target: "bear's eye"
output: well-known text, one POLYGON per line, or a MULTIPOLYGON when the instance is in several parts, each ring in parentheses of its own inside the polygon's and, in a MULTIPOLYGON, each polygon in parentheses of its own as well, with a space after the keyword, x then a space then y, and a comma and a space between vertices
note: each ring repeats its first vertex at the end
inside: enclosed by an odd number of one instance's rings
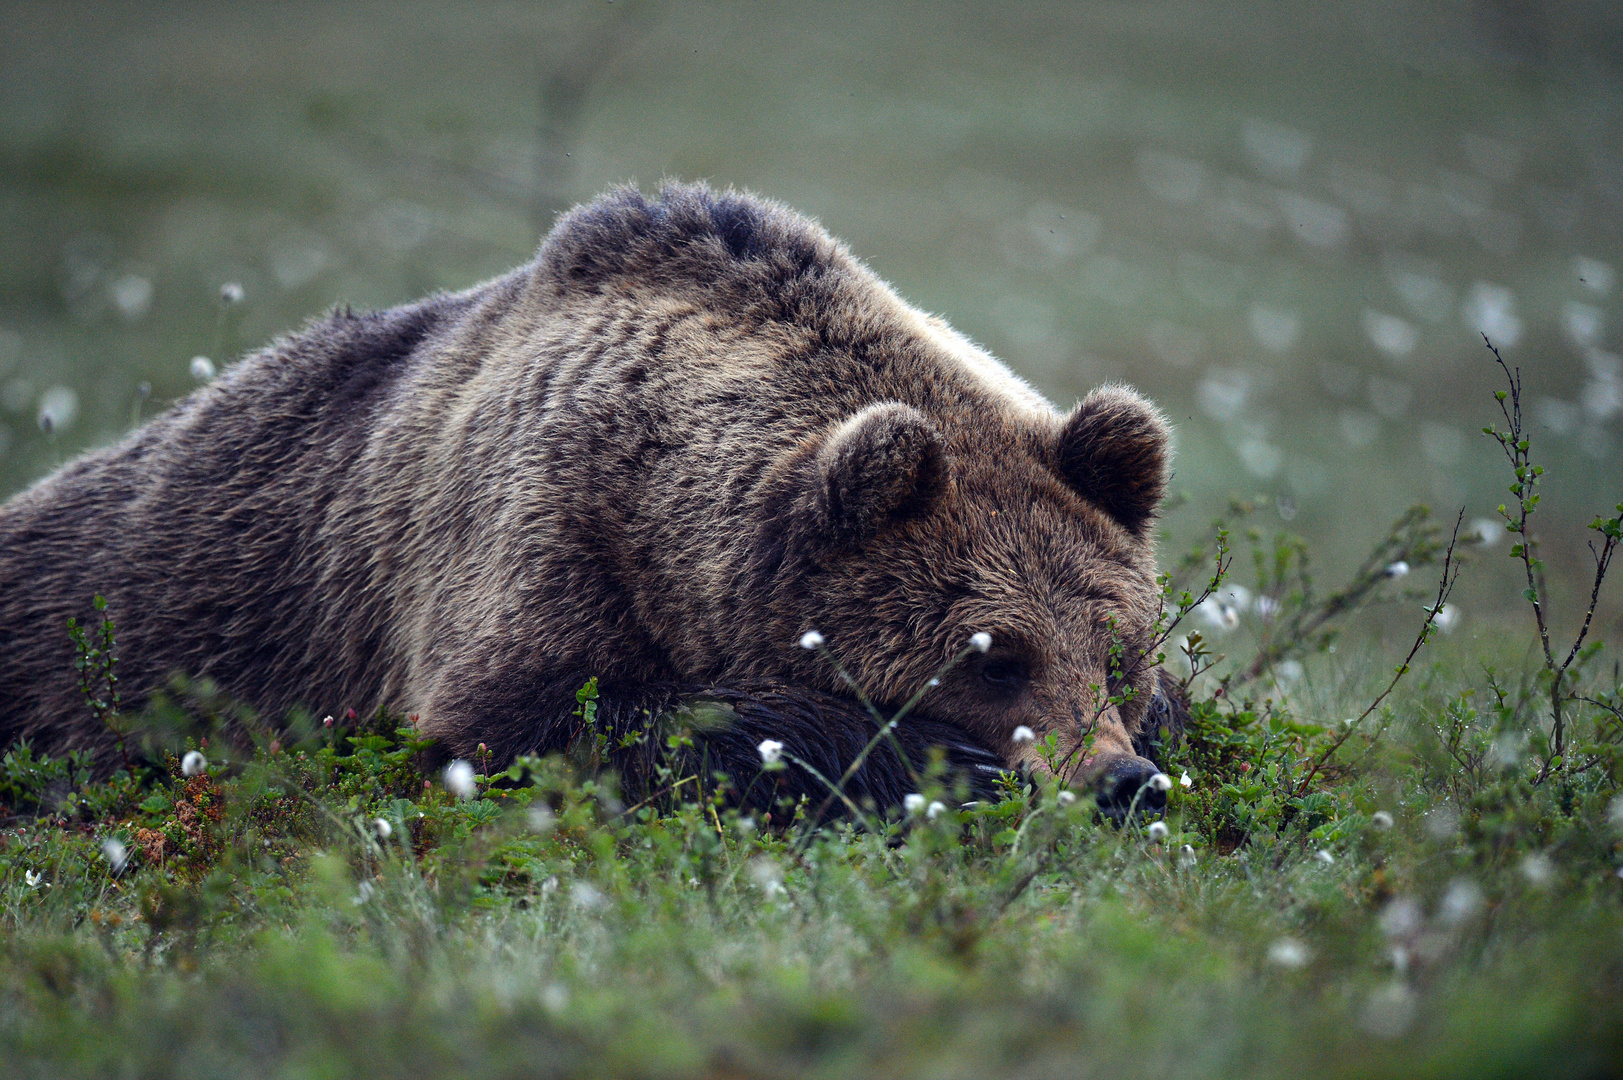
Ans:
POLYGON ((1011 692, 1023 686, 1028 679, 1028 668, 1024 660, 1016 656, 993 656, 987 658, 980 666, 978 674, 983 683, 1000 692, 1011 692))

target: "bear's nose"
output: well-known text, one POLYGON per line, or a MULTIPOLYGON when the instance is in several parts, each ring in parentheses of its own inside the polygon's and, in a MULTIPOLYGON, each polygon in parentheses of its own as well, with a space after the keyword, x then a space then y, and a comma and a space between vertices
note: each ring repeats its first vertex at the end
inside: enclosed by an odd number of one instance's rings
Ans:
POLYGON ((1102 812, 1117 822, 1123 821, 1130 812, 1147 816, 1160 813, 1166 806, 1166 794, 1150 782, 1160 771, 1152 761, 1138 757, 1119 756, 1106 762, 1097 780, 1097 803, 1102 812))

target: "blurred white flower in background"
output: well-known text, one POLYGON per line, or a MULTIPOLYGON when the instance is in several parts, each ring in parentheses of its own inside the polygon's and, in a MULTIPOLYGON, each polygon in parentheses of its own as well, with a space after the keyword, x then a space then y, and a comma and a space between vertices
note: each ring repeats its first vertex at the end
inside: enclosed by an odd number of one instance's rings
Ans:
POLYGON ((1153 149, 1147 149, 1140 152, 1136 159, 1136 166, 1139 177, 1153 195, 1175 205, 1188 205, 1201 198, 1206 176, 1206 167, 1198 161, 1179 155, 1153 149))
POLYGON ((1505 531, 1502 522, 1493 518, 1482 517, 1472 520, 1463 538, 1474 545, 1482 547, 1490 547, 1498 543, 1505 531))
POLYGON ((1302 318, 1296 311, 1272 305, 1258 304, 1250 308, 1247 318, 1248 325, 1254 339, 1265 349, 1274 353, 1285 353, 1298 341, 1302 328, 1302 318))
POLYGON ((121 872, 127 863, 128 853, 126 846, 119 839, 110 837, 103 841, 101 848, 102 853, 115 875, 121 872))
POLYGON ((189 363, 189 371, 194 380, 200 382, 209 382, 216 376, 216 369, 212 360, 206 356, 199 355, 193 357, 189 363))
POLYGON ((1582 348, 1596 347, 1601 343, 1605 324, 1605 316, 1601 309, 1592 305, 1568 299, 1563 305, 1561 315, 1562 328, 1572 343, 1582 348))
POLYGON ((1434 625, 1442 632, 1446 634, 1452 632, 1458 624, 1460 619, 1460 611, 1456 605, 1446 603, 1436 611, 1431 620, 1434 625))
POLYGON ((757 750, 764 764, 776 764, 781 760, 783 745, 781 741, 770 739, 765 739, 758 744, 757 750))
POLYGON ((1418 333, 1415 327, 1405 320, 1371 309, 1365 309, 1362 314, 1362 322, 1365 333, 1380 352, 1392 361, 1402 360, 1415 350, 1418 339, 1418 333))
POLYGON ((1311 954, 1305 945, 1293 938, 1285 937, 1274 942, 1269 948, 1267 955, 1268 961, 1277 966, 1289 969, 1297 969, 1303 967, 1309 960, 1311 954))
POLYGON ((1552 884, 1555 873, 1554 862, 1543 852, 1536 852, 1526 856, 1522 861, 1520 869, 1530 884, 1537 888, 1544 889, 1552 884))
POLYGON ((1279 205, 1284 216, 1287 231, 1298 241, 1311 247, 1324 249, 1338 247, 1347 240, 1351 226, 1351 216, 1341 207, 1287 191, 1279 194, 1279 205))
POLYGON ((1473 285, 1462 307, 1462 315, 1468 325, 1475 331, 1486 336, 1496 347, 1511 348, 1519 342, 1522 332, 1522 323, 1515 310, 1515 296, 1508 287, 1480 281, 1473 285))
POLYGON ((1259 169, 1280 179, 1291 179, 1298 175, 1309 157, 1313 144, 1312 136, 1280 123, 1249 117, 1242 125, 1241 140, 1246 153, 1259 169))
POLYGON ((207 759, 199 750, 189 750, 182 759, 182 774, 187 777, 194 777, 204 772, 207 767, 207 759))
POLYGON ((120 316, 128 321, 137 321, 146 315, 150 308, 154 297, 154 289, 151 281, 140 275, 126 274, 108 284, 108 294, 120 316))
POLYGON ((1609 293, 1615 277, 1614 269, 1603 261, 1578 255, 1573 262, 1573 271, 1580 283, 1593 292, 1600 294, 1609 293))
POLYGON ((1481 889, 1472 879, 1460 878, 1450 883, 1439 903, 1438 918, 1447 927, 1455 927, 1471 919, 1483 907, 1484 897, 1481 889))
POLYGON ((475 770, 470 763, 462 759, 456 759, 446 766, 443 773, 443 779, 446 787, 455 797, 465 800, 470 799, 476 794, 475 770))
POLYGON ((782 868, 777 862, 767 856, 758 856, 749 860, 746 870, 751 882, 769 898, 786 895, 786 889, 783 883, 784 875, 782 868))
POLYGON ((59 385, 48 388, 41 397, 37 414, 37 422, 41 430, 47 433, 63 431, 71 426, 79 414, 79 399, 77 393, 69 387, 59 385))

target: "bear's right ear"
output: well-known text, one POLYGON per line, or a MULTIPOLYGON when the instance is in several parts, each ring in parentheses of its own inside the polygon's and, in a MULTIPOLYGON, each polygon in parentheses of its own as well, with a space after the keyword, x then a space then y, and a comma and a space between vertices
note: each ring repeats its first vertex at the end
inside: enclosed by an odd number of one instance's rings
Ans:
POLYGON ((1166 489, 1170 452, 1170 431, 1166 420, 1150 402, 1126 386, 1107 386, 1089 394, 1065 421, 1059 440, 1059 471, 1074 488, 1136 535, 1143 536, 1153 521, 1166 489))
POLYGON ((888 402, 868 406, 831 430, 815 452, 809 509, 814 519, 813 527, 823 541, 839 551, 857 548, 873 538, 886 523, 926 507, 941 491, 948 476, 946 444, 940 430, 920 411, 902 403, 888 402))

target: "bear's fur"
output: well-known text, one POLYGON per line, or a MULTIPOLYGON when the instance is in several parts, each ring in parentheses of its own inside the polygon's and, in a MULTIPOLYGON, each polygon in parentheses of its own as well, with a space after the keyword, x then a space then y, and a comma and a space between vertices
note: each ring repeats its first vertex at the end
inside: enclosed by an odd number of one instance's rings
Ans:
POLYGON ((1102 770, 1140 780, 1151 766, 1134 748, 1155 677, 1147 653, 1160 607, 1151 529, 1168 474, 1168 428, 1153 406, 1124 386, 1094 391, 1067 416, 942 321, 913 309, 811 220, 748 194, 669 184, 654 198, 621 188, 560 218, 533 263, 471 290, 368 315, 339 312, 249 357, 116 445, 84 455, 0 507, 0 741, 110 751, 80 699, 65 624, 102 593, 117 624, 125 707, 135 706, 174 671, 205 677, 271 717, 301 703, 319 711, 386 706, 414 715, 451 755, 469 756, 482 741, 500 758, 562 746, 581 683, 597 675, 607 710, 647 708, 655 685, 769 682, 832 695, 847 689, 830 663, 797 643, 812 628, 869 698, 894 704, 924 685, 980 631, 993 645, 942 675, 917 708, 919 720, 949 723, 1009 764, 1045 768, 1035 748, 1052 732, 1067 776, 1102 770), (1040 741, 1016 743, 1022 724, 1040 741), (1132 688, 1119 707, 1103 697, 1132 688))

